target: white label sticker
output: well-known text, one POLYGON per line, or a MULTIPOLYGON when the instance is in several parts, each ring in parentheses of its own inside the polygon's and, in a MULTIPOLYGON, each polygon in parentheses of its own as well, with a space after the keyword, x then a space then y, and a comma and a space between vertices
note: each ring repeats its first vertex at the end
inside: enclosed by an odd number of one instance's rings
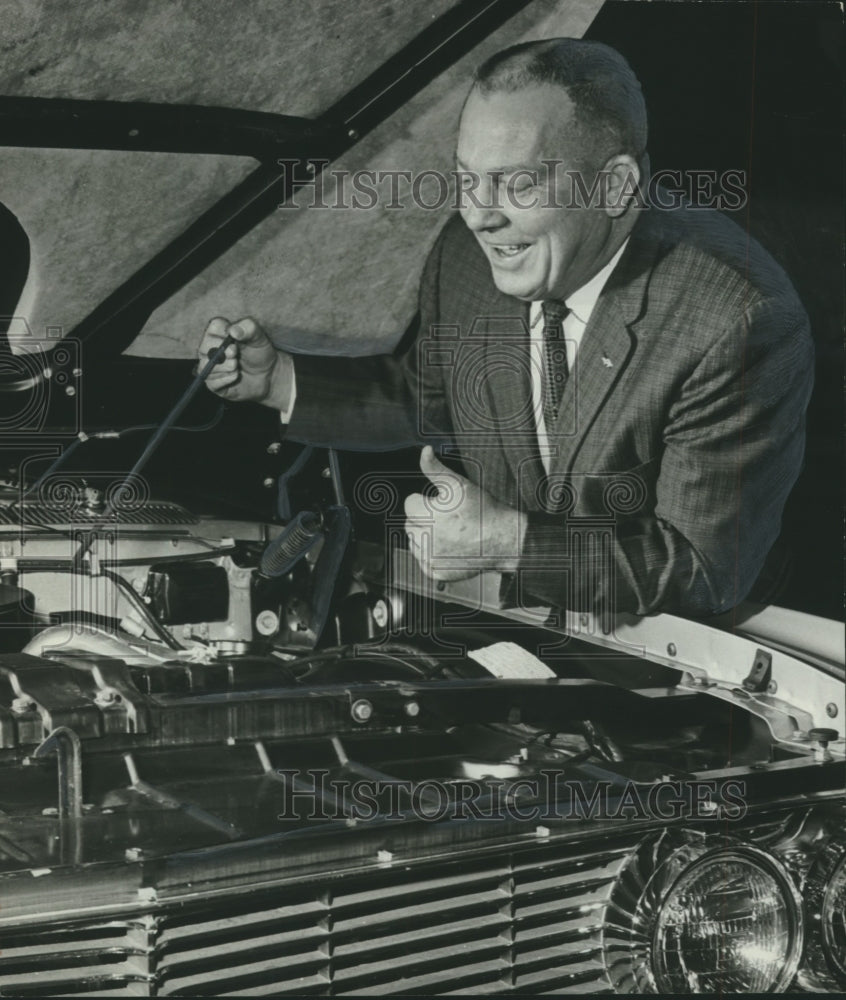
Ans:
POLYGON ((468 652, 468 656, 478 662, 494 676, 503 679, 542 679, 555 678, 556 674, 550 668, 534 655, 515 643, 503 641, 468 652))

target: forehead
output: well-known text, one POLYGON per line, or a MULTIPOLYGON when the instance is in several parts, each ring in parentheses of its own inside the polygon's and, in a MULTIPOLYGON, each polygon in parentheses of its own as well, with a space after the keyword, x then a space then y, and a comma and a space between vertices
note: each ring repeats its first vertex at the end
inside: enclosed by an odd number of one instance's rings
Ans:
POLYGON ((570 127, 574 118, 574 105, 565 90, 553 85, 538 85, 511 92, 494 92, 484 95, 474 88, 468 97, 461 115, 458 134, 457 155, 463 166, 484 170, 515 164, 531 165, 547 158, 565 159, 571 152, 570 127))

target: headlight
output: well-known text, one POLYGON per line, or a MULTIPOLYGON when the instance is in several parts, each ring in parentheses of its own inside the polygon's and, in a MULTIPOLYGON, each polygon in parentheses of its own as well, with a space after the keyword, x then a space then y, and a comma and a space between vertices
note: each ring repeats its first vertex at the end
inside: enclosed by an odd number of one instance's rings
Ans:
POLYGON ((656 992, 666 994, 781 992, 788 988, 796 975, 803 947, 803 921, 801 900, 791 878, 780 862, 758 848, 734 841, 679 830, 645 842, 617 881, 607 919, 604 946, 606 968, 616 992, 656 992))
POLYGON ((786 878, 767 862, 728 851, 716 851, 688 868, 671 888, 659 910, 653 934, 653 971, 659 992, 671 994, 690 993, 777 992, 787 987, 795 974, 798 956, 799 918, 786 878))
POLYGON ((809 871, 804 890, 806 905, 806 923, 809 929, 805 967, 803 971, 801 985, 809 991, 828 992, 846 987, 846 838, 841 834, 831 838, 819 851, 809 871))
POLYGON ((839 977, 841 984, 846 985, 846 855, 844 855, 832 876, 824 895, 822 910, 822 930, 825 951, 833 969, 839 977))

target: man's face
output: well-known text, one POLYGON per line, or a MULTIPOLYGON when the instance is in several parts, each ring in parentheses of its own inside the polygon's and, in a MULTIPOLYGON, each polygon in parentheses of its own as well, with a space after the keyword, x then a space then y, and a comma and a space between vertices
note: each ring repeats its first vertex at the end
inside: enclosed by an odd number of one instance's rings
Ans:
MULTIPOLYGON (((598 271, 610 232, 610 218, 599 208, 571 207, 580 203, 571 174, 577 164, 592 161, 588 150, 573 147, 578 130, 572 128, 573 105, 565 91, 553 85, 538 85, 510 93, 481 94, 474 89, 464 106, 459 129, 456 162, 458 170, 468 172, 460 212, 488 258, 496 286, 503 292, 524 300, 565 299, 598 271), (558 167, 544 166, 544 161, 557 161, 558 167), (533 186, 530 172, 535 172, 539 183, 533 186)), ((586 188, 590 190, 595 170, 583 177, 586 188)))

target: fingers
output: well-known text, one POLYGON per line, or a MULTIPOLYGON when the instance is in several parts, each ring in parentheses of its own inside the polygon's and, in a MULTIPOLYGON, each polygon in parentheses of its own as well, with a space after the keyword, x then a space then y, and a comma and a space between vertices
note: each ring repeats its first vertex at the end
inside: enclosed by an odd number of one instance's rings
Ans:
MULTIPOLYGON (((198 348, 198 356, 201 364, 205 363, 213 352, 218 349, 228 334, 230 327, 229 321, 221 317, 216 317, 208 323, 198 348)), ((231 359, 235 358, 237 354, 237 346, 231 343, 225 353, 225 357, 231 359)))

